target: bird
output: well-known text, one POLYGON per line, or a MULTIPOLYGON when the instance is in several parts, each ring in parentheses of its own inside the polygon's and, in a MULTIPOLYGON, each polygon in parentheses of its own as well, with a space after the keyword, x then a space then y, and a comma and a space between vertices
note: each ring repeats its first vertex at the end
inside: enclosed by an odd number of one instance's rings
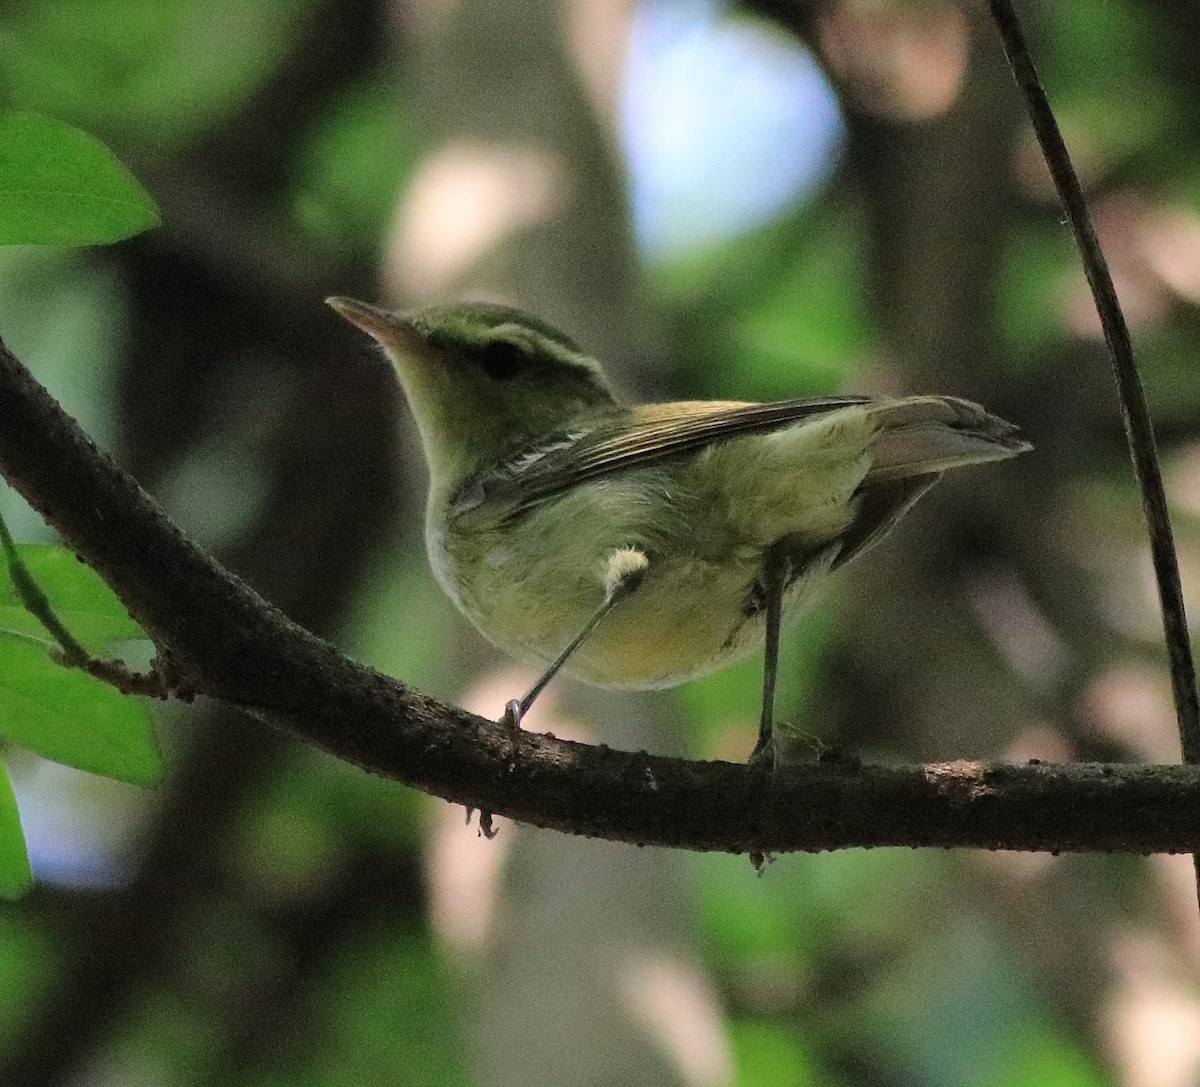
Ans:
POLYGON ((543 669, 525 696, 508 701, 501 719, 514 733, 535 699, 560 670, 601 688, 669 688, 764 651, 759 733, 750 761, 779 764, 773 710, 781 628, 804 611, 830 576, 877 543, 948 469, 1010 458, 1031 448, 1012 425, 969 401, 948 395, 829 396, 765 402, 691 401, 627 405, 618 398, 600 364, 567 335, 529 313, 493 302, 466 302, 402 312, 335 295, 327 305, 377 342, 393 366, 414 417, 429 472, 424 538, 433 575, 457 608, 486 638, 512 656, 543 669))

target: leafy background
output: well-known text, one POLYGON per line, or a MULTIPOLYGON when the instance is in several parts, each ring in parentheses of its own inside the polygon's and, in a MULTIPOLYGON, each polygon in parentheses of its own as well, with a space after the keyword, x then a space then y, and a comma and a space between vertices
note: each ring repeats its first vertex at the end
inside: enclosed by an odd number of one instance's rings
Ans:
MULTIPOLYGON (((457 618, 430 579, 420 541, 423 465, 388 373, 320 303, 331 292, 412 303, 463 293, 501 293, 560 323, 605 358, 626 390, 643 397, 770 397, 848 389, 945 391, 975 398, 1026 428, 1035 454, 948 480, 796 626, 785 647, 780 712, 798 731, 872 758, 1178 758, 1145 547, 1102 346, 1072 249, 981 4, 868 2, 722 7, 693 0, 628 5, 499 0, 370 4, 348 0, 132 1, 104 6, 25 0, 0 12, 0 106, 57 116, 106 141, 160 205, 163 227, 113 247, 0 249, 0 334, 91 432, 153 490, 188 531, 295 618, 424 690, 493 715, 527 681, 457 618)), ((4 750, 34 867, 34 892, 0 908, 0 1082, 182 1084, 1186 1084, 1200 1068, 1200 932, 1187 860, 880 851, 780 858, 756 878, 744 858, 679 855, 578 842, 505 824, 496 842, 480 842, 461 812, 340 764, 210 706, 157 712, 170 777, 153 793, 4 750)), ((1186 3, 1025 4, 1032 45, 1082 173, 1132 327, 1160 434, 1191 612, 1200 608, 1200 452, 1193 342, 1200 313, 1200 118, 1196 66, 1200 19, 1186 3)), ((758 663, 668 693, 626 696, 557 684, 531 727, 697 757, 743 757, 754 741, 758 663)), ((36 518, 5 493, 1 509, 20 540, 42 539, 36 518)))

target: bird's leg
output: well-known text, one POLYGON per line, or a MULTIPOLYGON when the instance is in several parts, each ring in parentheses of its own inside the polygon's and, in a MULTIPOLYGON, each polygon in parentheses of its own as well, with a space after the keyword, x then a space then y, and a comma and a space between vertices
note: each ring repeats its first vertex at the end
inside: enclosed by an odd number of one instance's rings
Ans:
POLYGON ((648 560, 644 553, 632 548, 623 548, 610 554, 606 567, 604 600, 578 633, 559 654, 522 698, 511 700, 506 706, 502 721, 513 733, 519 730, 521 721, 537 697, 585 640, 590 636, 602 620, 615 605, 633 593, 640 585, 648 567, 648 560))
POLYGON ((784 591, 792 571, 792 560, 782 547, 777 546, 766 550, 764 557, 762 581, 766 605, 765 624, 764 666, 760 726, 758 740, 750 758, 751 763, 769 762, 773 769, 777 764, 778 759, 773 734, 773 710, 778 663, 780 634, 784 591))

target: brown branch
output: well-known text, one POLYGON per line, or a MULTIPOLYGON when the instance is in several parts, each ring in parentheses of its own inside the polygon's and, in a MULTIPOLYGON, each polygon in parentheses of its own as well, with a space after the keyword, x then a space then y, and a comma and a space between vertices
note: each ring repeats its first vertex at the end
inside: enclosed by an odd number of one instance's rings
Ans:
POLYGON ((353 661, 286 618, 184 537, 142 489, 97 448, 8 350, 0 347, 0 471, 110 584, 167 655, 182 687, 233 704, 344 759, 448 800, 561 831, 626 842, 705 850, 772 852, 866 846, 965 846, 1030 850, 1155 852, 1200 850, 1200 768, 1168 766, 945 764, 893 768, 830 760, 776 773, 725 763, 692 763, 524 734, 515 752, 503 727, 442 704, 353 661))

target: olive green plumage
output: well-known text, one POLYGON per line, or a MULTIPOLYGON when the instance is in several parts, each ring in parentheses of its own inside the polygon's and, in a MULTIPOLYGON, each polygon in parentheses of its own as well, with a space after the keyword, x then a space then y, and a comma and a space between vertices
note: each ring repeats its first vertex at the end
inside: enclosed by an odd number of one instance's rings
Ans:
POLYGON ((417 423, 431 474, 425 535, 434 572, 448 595, 485 636, 519 658, 547 665, 607 604, 616 552, 640 555, 637 581, 574 650, 563 669, 593 684, 620 687, 667 687, 745 657, 763 646, 768 553, 783 561, 782 614, 797 615, 825 578, 886 533, 910 505, 947 469, 1010 457, 1028 448, 1011 425, 967 401, 945 396, 837 397, 769 403, 695 402, 625 406, 617 401, 598 364, 567 337, 527 314, 495 305, 467 304, 398 315, 347 299, 330 299, 336 310, 378 340, 395 366, 417 423))

